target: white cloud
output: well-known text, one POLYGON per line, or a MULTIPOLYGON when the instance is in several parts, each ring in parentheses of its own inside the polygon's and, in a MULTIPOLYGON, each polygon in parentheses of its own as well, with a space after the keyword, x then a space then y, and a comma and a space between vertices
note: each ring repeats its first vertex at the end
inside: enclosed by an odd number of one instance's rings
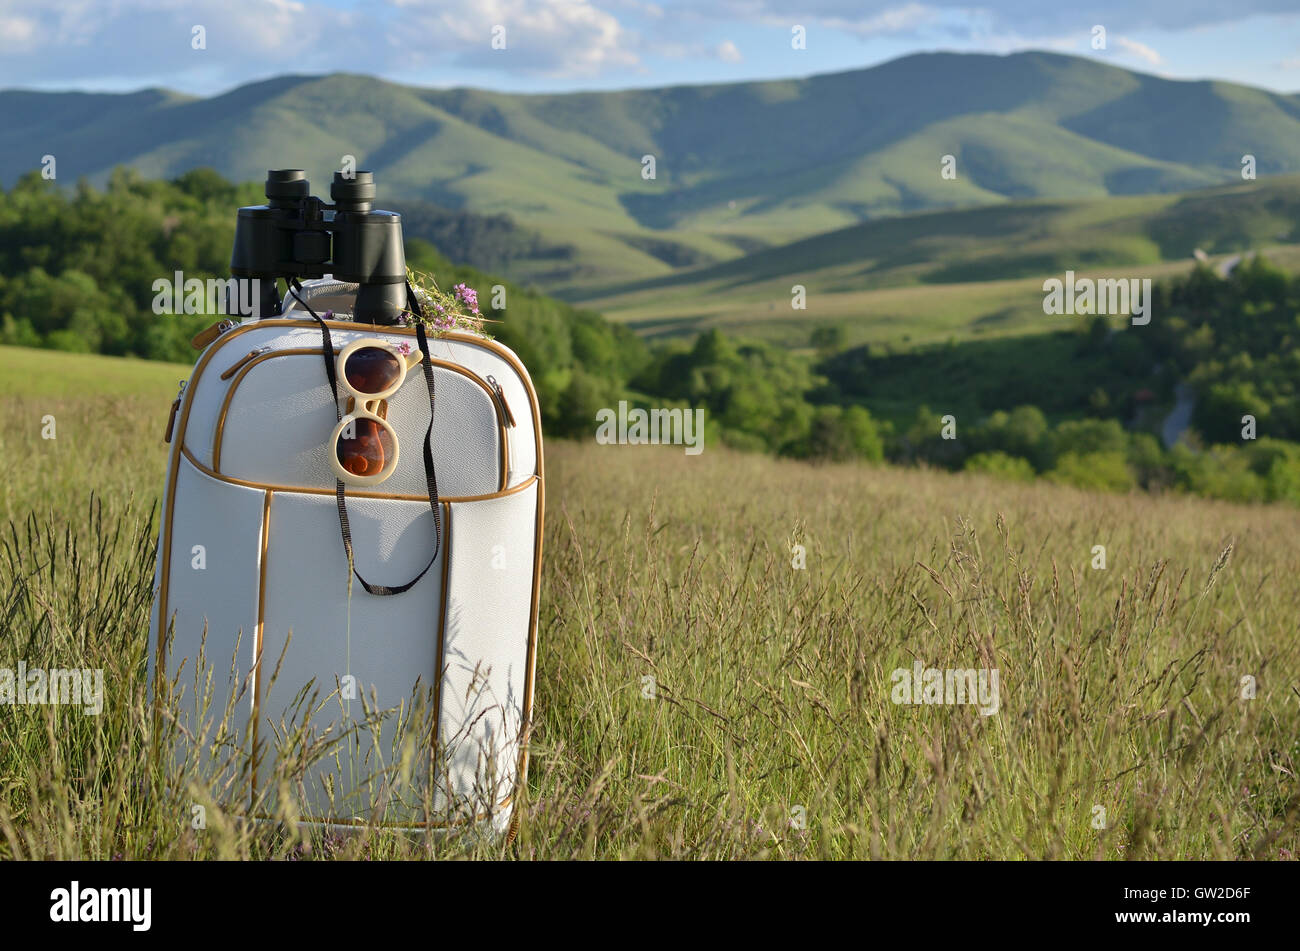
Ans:
POLYGON ((1135 56, 1144 60, 1154 66, 1162 65, 1164 61, 1162 56, 1150 46, 1123 36, 1115 37, 1116 44, 1135 56))
POLYGON ((1085 10, 1077 4, 1053 3, 1042 0, 679 0, 673 10, 690 11, 695 17, 721 22, 737 20, 770 25, 815 23, 861 35, 938 31, 962 36, 968 39, 1002 35, 1037 37, 1057 36, 1096 24, 1104 24, 1111 34, 1154 29, 1181 31, 1204 25, 1238 21, 1254 15, 1296 12, 1296 0, 1172 0, 1089 0, 1085 10))
MULTIPOLYGON (((916 0, 883 0, 805 0, 679 0, 673 11, 699 22, 758 24, 788 28, 792 25, 814 23, 821 26, 862 36, 881 34, 906 33, 941 20, 943 0, 933 3, 923 3, 916 0)), ((982 7, 972 6, 972 12, 982 14, 982 7)))
POLYGON ((634 39, 615 16, 584 0, 439 0, 435 3, 412 7, 399 26, 404 35, 419 37, 418 43, 437 56, 443 56, 460 65, 490 67, 555 76, 591 76, 610 68, 635 66, 639 60, 632 47, 634 39), (505 27, 505 49, 492 49, 491 42, 494 27, 505 27))
MULTIPOLYGON (((874 34, 908 32, 922 25, 935 22, 938 18, 938 13, 935 8, 914 2, 910 2, 900 6, 887 8, 874 15, 861 20, 843 20, 839 21, 844 28, 866 35, 874 34)), ((832 25, 836 25, 836 20, 827 21, 832 25)))
POLYGON ((884 37, 929 48, 955 43, 992 51, 1031 48, 1072 48, 1062 37, 1082 35, 1092 23, 1105 24, 1116 50, 1156 67, 1164 58, 1147 45, 1121 37, 1159 29, 1185 31, 1270 12, 1294 13, 1297 0, 1145 0, 1090 0, 1086 15, 1076 6, 1025 0, 371 0, 169 0, 0 0, 0 86, 133 87, 154 83, 207 92, 286 72, 317 72, 342 69, 391 77, 417 75, 426 81, 447 71, 489 70, 499 76, 589 79, 641 72, 661 58, 698 57, 730 63, 743 61, 737 42, 745 44, 748 61, 759 67, 766 55, 747 28, 804 26, 869 39, 884 37), (208 49, 196 52, 189 44, 194 25, 206 27, 208 49), (506 28, 506 49, 492 49, 492 27, 506 28))
POLYGON ((672 41, 657 41, 650 48, 655 56, 673 60, 694 60, 711 59, 729 63, 741 63, 745 57, 733 41, 725 40, 716 44, 711 45, 703 43, 687 43, 672 41))
POLYGON ((30 18, 21 16, 0 16, 0 49, 16 48, 18 44, 29 43, 36 30, 36 22, 30 18))
POLYGON ((354 9, 344 9, 316 0, 119 0, 110 4, 85 0, 0 0, 0 86, 50 84, 80 85, 106 79, 152 81, 166 75, 168 84, 184 87, 198 79, 204 86, 237 84, 258 77, 299 70, 345 69, 378 74, 443 66, 482 67, 508 72, 563 77, 589 76, 638 65, 636 37, 594 0, 360 0, 354 9), (191 49, 191 31, 196 24, 205 27, 207 50, 191 49), (492 29, 499 25, 506 28, 506 49, 492 49, 492 29))
POLYGON ((87 0, 52 0, 39 4, 10 0, 0 0, 0 86, 51 83, 77 85, 110 79, 173 77, 180 84, 189 76, 222 77, 232 83, 278 72, 318 44, 330 55, 339 56, 344 50, 328 48, 331 41, 342 47, 354 30, 355 14, 335 9, 309 9, 300 0, 121 0, 112 4, 87 0), (204 27, 207 49, 195 50, 191 44, 194 26, 204 27))

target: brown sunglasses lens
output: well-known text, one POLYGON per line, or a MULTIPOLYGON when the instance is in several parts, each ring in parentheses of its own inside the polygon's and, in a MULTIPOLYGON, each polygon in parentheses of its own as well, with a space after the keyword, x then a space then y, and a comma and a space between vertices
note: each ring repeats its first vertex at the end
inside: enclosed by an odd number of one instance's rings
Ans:
POLYGON ((381 473, 393 449, 391 432, 375 421, 368 419, 356 419, 340 433, 336 449, 337 457, 344 469, 356 476, 373 476, 381 473))
POLYGON ((401 361, 395 354, 388 350, 376 347, 363 347, 350 354, 343 368, 345 377, 348 383, 355 391, 365 394, 381 393, 390 389, 397 381, 401 372, 401 361))

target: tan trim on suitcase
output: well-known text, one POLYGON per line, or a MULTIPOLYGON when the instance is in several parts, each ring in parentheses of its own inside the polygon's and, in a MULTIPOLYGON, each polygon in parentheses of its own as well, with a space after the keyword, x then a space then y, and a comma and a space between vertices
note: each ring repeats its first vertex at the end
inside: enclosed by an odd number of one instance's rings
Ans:
MULTIPOLYGON (((526 783, 528 760, 528 741, 532 726, 531 717, 536 661, 536 653, 540 584, 540 572, 544 526, 544 480, 539 477, 536 503, 534 563, 535 567, 532 596, 529 643, 527 650, 525 690, 523 704, 523 718, 521 724, 520 757, 516 788, 523 788, 526 783)), ((512 817, 507 839, 512 842, 518 833, 519 816, 516 811, 512 817)), ((541 473, 543 464, 542 451, 539 437, 537 453, 538 472, 541 473)), ((540 433, 540 422, 537 404, 534 399, 534 415, 538 433, 540 433)))
MULTIPOLYGON (((259 482, 241 479, 219 473, 206 466, 183 445, 181 449, 187 461, 203 474, 219 481, 244 487, 288 493, 335 496, 337 490, 325 488, 294 486, 259 482)), ((438 501, 456 503, 486 501, 506 497, 529 488, 539 478, 534 475, 515 486, 496 492, 473 496, 440 496, 438 501)), ((374 492, 349 489, 345 488, 346 498, 355 498, 426 502, 428 496, 374 492)))
POLYGON ((442 685, 445 675, 445 634, 449 597, 449 579, 450 557, 452 542, 452 511, 449 503, 446 507, 444 523, 443 556, 443 566, 441 574, 441 590, 438 631, 435 652, 436 673, 433 687, 434 723, 431 741, 431 754, 432 758, 431 781, 437 776, 439 765, 439 743, 442 719, 441 713, 442 693, 442 685))
POLYGON ((269 544, 269 518, 273 491, 265 490, 259 553, 259 582, 257 616, 255 628, 254 650, 252 667, 254 688, 252 716, 252 768, 250 782, 250 806, 255 802, 260 758, 258 745, 260 714, 260 703, 262 692, 262 675, 261 668, 265 614, 266 573, 269 544))
MULTIPOLYGON (((322 347, 310 348, 294 348, 264 353, 246 360, 229 386, 223 399, 214 432, 212 455, 213 460, 212 471, 219 474, 225 422, 230 404, 239 385, 250 370, 262 362, 274 358, 293 355, 322 355, 324 351, 322 347)), ((451 362, 431 358, 431 364, 461 374, 474 382, 487 393, 497 419, 500 461, 498 490, 506 490, 509 465, 508 442, 506 432, 507 422, 503 406, 498 397, 486 380, 469 370, 451 362)))

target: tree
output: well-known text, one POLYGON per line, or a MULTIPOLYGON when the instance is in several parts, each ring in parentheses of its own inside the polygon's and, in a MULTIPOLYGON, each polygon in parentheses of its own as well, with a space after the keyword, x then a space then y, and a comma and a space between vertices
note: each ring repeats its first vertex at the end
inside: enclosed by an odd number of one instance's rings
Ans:
POLYGON ((1112 451, 1099 451, 1087 452, 1067 451, 1058 458, 1055 467, 1047 474, 1050 480, 1086 489, 1122 492, 1134 488, 1135 480, 1122 452, 1112 451))
POLYGON ((843 326, 836 324, 827 324, 815 328, 810 335, 810 344, 823 359, 839 351, 844 346, 845 332, 843 326))
POLYGON ((967 459, 963 467, 965 471, 984 473, 1016 481, 1031 481, 1035 476, 1034 467, 1025 459, 997 451, 976 454, 967 459))

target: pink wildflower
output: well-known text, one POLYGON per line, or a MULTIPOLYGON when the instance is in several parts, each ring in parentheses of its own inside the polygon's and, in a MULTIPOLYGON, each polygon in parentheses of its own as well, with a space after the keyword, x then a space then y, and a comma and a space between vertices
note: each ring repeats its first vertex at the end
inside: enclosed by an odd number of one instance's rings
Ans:
POLYGON ((455 297, 463 302, 474 315, 479 315, 477 292, 472 288, 462 282, 454 286, 453 290, 455 297))

